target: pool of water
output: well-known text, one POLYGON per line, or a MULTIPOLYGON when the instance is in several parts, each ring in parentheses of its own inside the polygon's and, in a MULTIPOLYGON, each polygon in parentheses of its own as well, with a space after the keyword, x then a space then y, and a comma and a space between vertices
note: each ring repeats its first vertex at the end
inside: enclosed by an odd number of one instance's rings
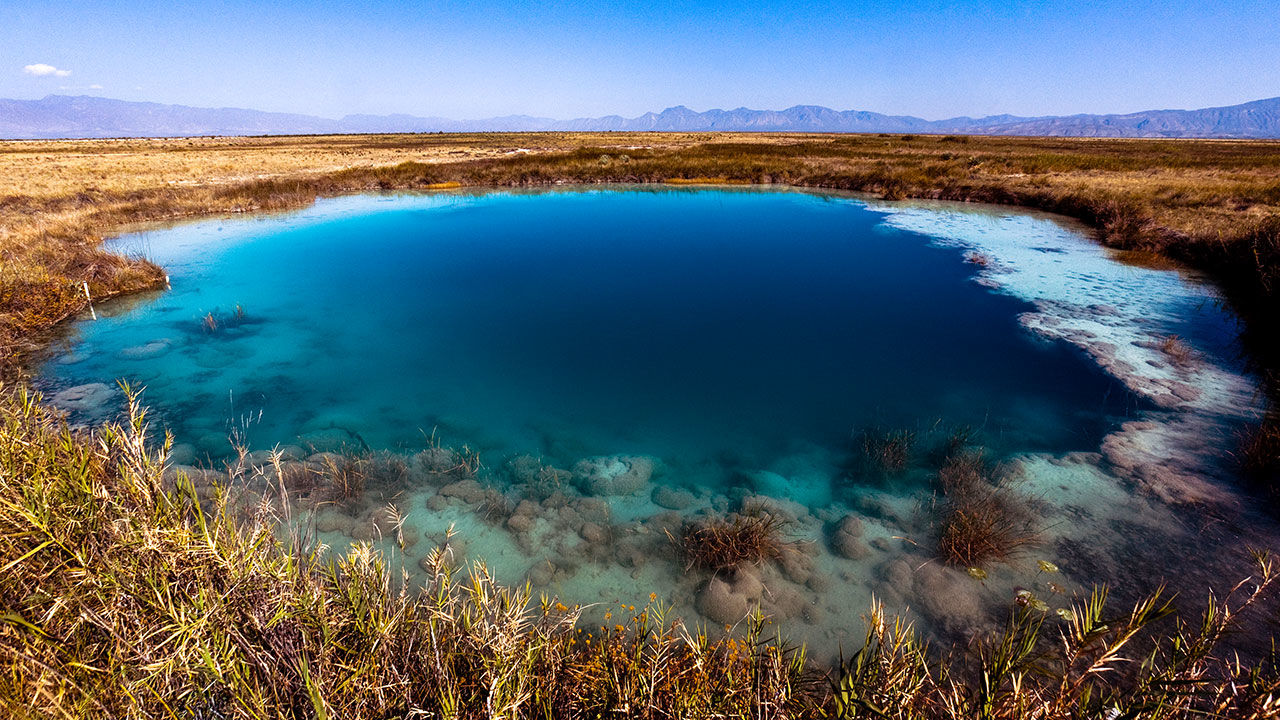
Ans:
MULTIPOLYGON (((238 462, 241 452, 280 447, 291 465, 318 468, 340 455, 369 461, 365 493, 312 507, 312 520, 332 544, 388 536, 383 506, 394 501, 406 517, 408 569, 453 525, 466 558, 486 560, 504 581, 524 580, 577 602, 632 605, 653 591, 698 620, 725 623, 738 607, 760 602, 824 654, 850 642, 870 594, 923 609, 923 622, 941 633, 981 625, 987 606, 1036 574, 1015 562, 984 581, 930 560, 930 501, 938 451, 960 430, 990 458, 1017 465, 1047 538, 1034 558, 1072 558, 1085 526, 1106 526, 1119 544, 1143 535, 1142 522, 1180 533, 1176 505, 1190 494, 1222 493, 1223 468, 1207 449, 1172 460, 1158 450, 1193 434, 1207 444, 1253 410, 1234 350, 1234 322, 1205 287, 1178 274, 1121 266, 1070 227, 1048 217, 947 206, 877 206, 852 198, 795 192, 613 189, 558 192, 363 196, 322 201, 304 212, 190 224, 119 238, 118 249, 142 252, 169 270, 170 289, 102 306, 53 344, 37 375, 49 395, 86 423, 118 411, 117 379, 143 388, 154 419, 176 438, 171 463, 201 474, 238 462), (666 537, 693 516, 723 515, 749 502, 771 502, 787 519, 795 556, 726 578, 684 568, 666 537), (910 436, 910 456, 902 469, 868 468, 866 440, 910 436), (1175 335, 1194 350, 1194 369, 1161 355, 1160 340, 1175 335), (974 608, 948 609, 959 586, 974 608), (1116 515, 1137 526, 1117 531, 1116 515)), ((1093 582, 1114 553, 1104 547, 1088 559, 1093 582)))

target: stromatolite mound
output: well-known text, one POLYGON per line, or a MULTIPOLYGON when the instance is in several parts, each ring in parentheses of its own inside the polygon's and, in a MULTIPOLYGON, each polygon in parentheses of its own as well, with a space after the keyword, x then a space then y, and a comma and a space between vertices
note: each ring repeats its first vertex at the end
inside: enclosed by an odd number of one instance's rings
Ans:
POLYGON ((596 496, 625 495, 637 493, 647 488, 656 466, 655 459, 643 456, 614 455, 610 456, 587 458, 576 463, 572 469, 574 483, 585 493, 596 496))

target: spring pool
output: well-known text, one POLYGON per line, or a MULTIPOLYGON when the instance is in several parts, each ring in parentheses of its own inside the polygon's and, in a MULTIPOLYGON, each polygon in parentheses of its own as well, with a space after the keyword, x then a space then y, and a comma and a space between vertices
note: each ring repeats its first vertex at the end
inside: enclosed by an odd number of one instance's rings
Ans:
MULTIPOLYGON (((524 580, 567 601, 629 607, 656 593, 692 620, 730 625, 757 603, 822 657, 856 641, 870 595, 916 610, 923 625, 940 634, 969 632, 992 622, 1015 588, 1069 588, 1161 572, 1127 567, 1152 532, 1199 548, 1180 507, 1207 502, 1241 508, 1218 447, 1255 409, 1251 383, 1235 355, 1236 322, 1205 285, 1182 275, 1121 264, 1068 223, 1036 213, 938 204, 877 204, 850 197, 786 191, 613 188, 604 190, 376 195, 323 200, 303 212, 192 223, 117 238, 117 249, 144 253, 171 273, 169 290, 102 305, 52 344, 37 373, 46 394, 81 423, 108 419, 120 410, 119 379, 144 389, 154 425, 174 434, 171 464, 209 484, 234 473, 248 488, 275 447, 292 471, 328 478, 343 462, 360 475, 359 492, 325 493, 324 479, 299 483, 306 519, 336 551, 353 540, 379 542, 410 570, 453 526, 458 557, 485 561, 504 582, 524 580), (980 576, 935 560, 938 466, 956 438, 1012 475, 1039 544, 980 576), (749 507, 783 518, 784 556, 728 572, 689 568, 672 542, 688 524, 749 507), (403 552, 391 540, 387 503, 405 516, 403 552), (867 457, 900 442, 903 461, 883 468, 867 457), (1040 559, 1059 565, 1061 577, 1042 577, 1040 559), (1190 352, 1173 358, 1170 337, 1190 352)), ((1249 517, 1225 533, 1258 532, 1264 521, 1249 517)))

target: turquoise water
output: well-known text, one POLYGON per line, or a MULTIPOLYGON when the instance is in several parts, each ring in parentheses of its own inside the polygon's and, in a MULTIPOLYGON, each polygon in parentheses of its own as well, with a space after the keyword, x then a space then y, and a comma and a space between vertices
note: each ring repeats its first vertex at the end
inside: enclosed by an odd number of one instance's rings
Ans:
POLYGON ((926 428, 939 421, 978 428, 995 443, 1026 450, 1060 451, 1095 448, 1107 428, 1135 406, 1132 397, 1073 347, 1038 340, 1019 329, 1016 317, 1028 304, 979 288, 958 251, 931 247, 925 237, 882 227, 879 214, 859 205, 802 194, 703 192, 607 192, 374 202, 324 222, 264 221, 192 254, 153 238, 149 252, 172 271, 172 290, 126 312, 78 327, 77 364, 50 366, 48 374, 69 385, 120 378, 148 388, 147 399, 174 434, 215 458, 229 453, 224 424, 253 414, 246 438, 254 449, 298 442, 308 429, 335 416, 371 448, 421 447, 424 431, 498 455, 532 453, 566 464, 587 455, 623 452, 656 455, 674 464, 732 458, 732 463, 762 466, 798 442, 838 447, 863 425, 926 428), (201 321, 211 312, 220 326, 213 332, 201 321))
POLYGON ((1204 492, 1163 468, 1217 468, 1196 449, 1172 462, 1165 449, 1229 436, 1229 420, 1246 416, 1248 386, 1233 355, 1234 323, 1202 286, 1175 274, 1120 266, 1076 231, 1052 219, 966 208, 873 206, 855 199, 794 192, 623 189, 558 192, 367 196, 326 200, 297 213, 202 222, 122 237, 117 249, 144 253, 171 273, 169 290, 102 305, 67 329, 38 368, 39 384, 79 422, 105 420, 121 407, 117 379, 143 388, 155 425, 173 432, 175 466, 219 469, 236 458, 230 439, 257 451, 281 445, 297 466, 323 469, 321 451, 403 458, 357 498, 311 508, 313 520, 331 546, 386 536, 385 503, 407 512, 408 569, 454 525, 470 559, 486 560, 504 582, 523 580, 575 602, 635 604, 654 590, 695 620, 725 623, 746 603, 761 603, 822 655, 833 656, 861 632, 853 621, 874 593, 892 606, 917 608, 926 627, 943 635, 982 627, 1017 587, 1036 579, 1034 559, 1053 559, 1081 586, 1114 579, 1116 555, 1161 535, 1188 542, 1177 513, 1134 488, 1160 482, 1154 494, 1204 492), (1045 538, 1040 550, 980 581, 930 560, 930 488, 938 448, 960 427, 989 455, 1019 467, 1045 538), (727 513, 762 497, 788 517, 797 557, 740 573, 733 587, 679 564, 666 536, 690 516, 727 513), (858 465, 860 437, 865 430, 914 432, 915 447, 905 472, 885 476, 858 465), (431 446, 477 450, 483 464, 473 480, 431 473, 431 446), (1196 350, 1196 368, 1174 367, 1154 349, 1167 334, 1177 334, 1196 350), (553 488, 537 486, 541 467, 552 468, 553 488), (860 535, 840 535, 854 518, 860 535))

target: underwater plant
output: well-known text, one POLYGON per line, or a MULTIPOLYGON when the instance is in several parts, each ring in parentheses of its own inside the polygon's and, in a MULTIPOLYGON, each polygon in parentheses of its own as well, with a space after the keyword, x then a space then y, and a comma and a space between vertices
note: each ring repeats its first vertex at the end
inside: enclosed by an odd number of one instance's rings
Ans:
POLYGON ((1194 358, 1194 352, 1191 348, 1180 336, 1174 334, 1164 336, 1159 340, 1158 348, 1173 364, 1179 367, 1187 367, 1194 358))
POLYGON ((327 483, 328 490, 334 500, 346 502, 357 499, 364 494, 367 478, 365 470, 359 458, 351 455, 329 453, 324 456, 323 462, 325 467, 323 475, 327 483))
POLYGON ((950 456, 937 473, 938 487, 942 497, 937 506, 938 555, 947 563, 963 567, 979 567, 986 563, 1004 561, 1038 542, 1039 537, 1034 527, 1031 513, 1025 502, 1012 486, 1014 479, 1005 467, 988 463, 982 452, 969 450, 950 456))
POLYGON ((726 517, 715 517, 692 520, 686 523, 676 544, 686 563, 686 569, 699 568, 717 572, 733 570, 743 565, 757 565, 769 560, 779 560, 788 544, 783 537, 783 520, 775 515, 745 507, 743 512, 733 513, 726 517))
POLYGON ((909 464, 916 437, 914 432, 909 430, 884 430, 878 427, 865 428, 861 433, 857 443, 860 465, 865 469, 881 474, 897 474, 905 470, 909 464))

